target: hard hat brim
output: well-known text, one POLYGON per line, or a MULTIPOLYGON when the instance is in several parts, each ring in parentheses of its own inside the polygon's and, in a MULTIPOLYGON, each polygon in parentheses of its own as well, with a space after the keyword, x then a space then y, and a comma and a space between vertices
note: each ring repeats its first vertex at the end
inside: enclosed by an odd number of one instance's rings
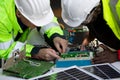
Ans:
POLYGON ((65 23, 70 27, 76 27, 81 26, 79 25, 83 22, 82 18, 81 20, 73 20, 69 17, 68 17, 67 13, 64 13, 67 11, 62 10, 62 18, 65 23))

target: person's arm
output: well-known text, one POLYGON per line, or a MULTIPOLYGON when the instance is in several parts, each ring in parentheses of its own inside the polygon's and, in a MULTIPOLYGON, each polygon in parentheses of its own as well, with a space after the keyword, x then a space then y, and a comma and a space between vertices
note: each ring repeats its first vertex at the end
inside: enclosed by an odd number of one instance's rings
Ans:
POLYGON ((57 19, 58 18, 54 17, 53 21, 50 23, 44 26, 40 29, 40 33, 42 33, 43 37, 44 35, 45 40, 51 47, 57 51, 61 52, 61 53, 65 52, 67 45, 67 40, 65 38, 63 31, 59 25, 58 21, 57 23, 57 19))
MULTIPOLYGON (((39 45, 38 47, 37 45, 33 46, 34 45, 26 44, 26 55, 28 57, 36 58, 36 59, 43 59, 43 60, 53 60, 59 58, 59 57, 53 49, 51 49, 52 48, 45 45, 39 45)), ((29 32, 29 29, 26 29, 26 31, 24 31, 24 34, 21 35, 21 38, 19 38, 19 41, 24 42, 27 40, 27 36, 29 32), (26 38, 25 38, 26 35, 26 38), (27 30, 28 30, 28 31, 27 30), (28 33, 27 32, 28 32, 28 33)), ((23 48, 24 48, 24 47, 23 48)))
POLYGON ((0 58, 3 59, 1 58, 7 59, 11 57, 12 57, 12 52, 18 49, 21 51, 23 50, 25 45, 26 45, 26 51, 25 49, 26 55, 26 57, 30 57, 39 59, 48 60, 52 60, 58 58, 59 58, 59 57, 54 50, 49 47, 43 46, 39 46, 39 47, 28 44, 23 43, 18 41, 13 42, 7 41, 6 43, 4 42, 0 42, 0 58), (10 44, 7 43, 11 42, 10 43, 10 44), (11 46, 6 46, 9 45, 11 46))
POLYGON ((48 60, 46 61, 53 60, 60 58, 56 52, 56 51, 49 47, 43 46, 36 46, 38 47, 34 47, 31 52, 31 57, 34 58, 42 60, 48 60))

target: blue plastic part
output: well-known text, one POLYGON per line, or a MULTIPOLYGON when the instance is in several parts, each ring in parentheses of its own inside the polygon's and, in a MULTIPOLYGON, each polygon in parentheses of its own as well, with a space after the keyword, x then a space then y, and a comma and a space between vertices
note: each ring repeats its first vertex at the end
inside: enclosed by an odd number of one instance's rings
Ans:
POLYGON ((64 61, 56 61, 56 68, 58 68, 62 67, 60 68, 65 67, 69 67, 74 65, 79 66, 84 66, 91 65, 91 60, 64 60, 66 61, 62 60, 64 61))

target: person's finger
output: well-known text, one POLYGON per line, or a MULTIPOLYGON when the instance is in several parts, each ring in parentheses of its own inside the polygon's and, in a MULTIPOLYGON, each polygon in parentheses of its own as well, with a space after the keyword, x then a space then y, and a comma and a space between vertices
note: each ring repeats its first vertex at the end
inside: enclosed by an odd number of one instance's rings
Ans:
POLYGON ((81 45, 80 48, 81 51, 85 50, 85 45, 81 45))
POLYGON ((103 44, 102 44, 98 46, 102 47, 104 50, 110 50, 108 47, 103 44))
POLYGON ((108 60, 105 55, 101 55, 103 56, 95 57, 91 60, 95 63, 101 63, 107 61, 108 61, 108 60))
POLYGON ((99 52, 101 53, 96 53, 95 56, 97 56, 97 57, 106 55, 106 53, 104 52, 99 52))
POLYGON ((95 62, 96 61, 100 61, 104 59, 105 58, 99 57, 95 57, 91 60, 95 62))
POLYGON ((108 59, 103 59, 101 60, 92 60, 93 65, 94 64, 105 63, 109 62, 108 59))
POLYGON ((65 43, 61 44, 61 46, 62 52, 60 53, 65 53, 67 49, 68 44, 66 43, 65 43))
POLYGON ((52 57, 48 54, 47 54, 44 56, 45 60, 52 60, 52 57))
POLYGON ((59 56, 58 56, 55 50, 50 50, 49 55, 52 57, 59 59, 61 57, 59 56))
POLYGON ((57 47, 58 52, 60 52, 61 54, 62 50, 59 44, 57 42, 55 45, 56 49, 57 47))

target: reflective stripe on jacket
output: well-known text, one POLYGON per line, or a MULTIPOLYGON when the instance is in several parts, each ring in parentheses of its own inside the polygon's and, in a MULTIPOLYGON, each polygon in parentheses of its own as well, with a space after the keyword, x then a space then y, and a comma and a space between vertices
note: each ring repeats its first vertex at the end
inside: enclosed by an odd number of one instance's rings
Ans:
POLYGON ((63 32, 58 22, 57 23, 57 19, 58 18, 54 17, 51 23, 47 24, 40 29, 40 32, 42 35, 47 34, 47 37, 50 38, 54 33, 58 33, 59 35, 63 35, 63 32))

